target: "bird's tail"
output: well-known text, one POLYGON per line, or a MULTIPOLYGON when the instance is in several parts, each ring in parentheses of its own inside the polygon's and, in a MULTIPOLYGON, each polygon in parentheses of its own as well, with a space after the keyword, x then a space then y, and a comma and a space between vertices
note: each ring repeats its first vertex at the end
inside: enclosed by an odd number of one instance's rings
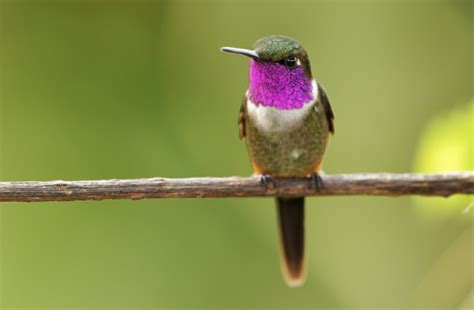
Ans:
POLYGON ((281 268, 286 281, 289 286, 293 287, 303 285, 305 277, 304 233, 304 197, 292 198, 279 198, 277 200, 277 207, 280 235, 281 268))

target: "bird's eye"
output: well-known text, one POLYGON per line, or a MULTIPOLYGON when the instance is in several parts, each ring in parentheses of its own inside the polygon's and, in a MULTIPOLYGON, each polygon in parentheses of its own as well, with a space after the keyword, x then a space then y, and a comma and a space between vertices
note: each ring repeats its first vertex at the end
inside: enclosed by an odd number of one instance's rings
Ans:
POLYGON ((289 68, 293 68, 297 66, 297 62, 298 62, 296 57, 294 56, 290 56, 284 60, 284 65, 289 68))

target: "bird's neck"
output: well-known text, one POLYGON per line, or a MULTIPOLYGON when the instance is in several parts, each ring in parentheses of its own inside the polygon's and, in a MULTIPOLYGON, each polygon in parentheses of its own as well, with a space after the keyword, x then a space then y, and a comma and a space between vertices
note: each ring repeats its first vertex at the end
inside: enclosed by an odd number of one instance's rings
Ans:
POLYGON ((289 69, 282 65, 276 63, 256 61, 252 59, 250 64, 249 90, 248 95, 250 100, 253 104, 276 108, 280 110, 286 110, 301 109, 306 104, 314 101, 313 80, 307 76, 303 68, 299 67, 293 69, 289 69))

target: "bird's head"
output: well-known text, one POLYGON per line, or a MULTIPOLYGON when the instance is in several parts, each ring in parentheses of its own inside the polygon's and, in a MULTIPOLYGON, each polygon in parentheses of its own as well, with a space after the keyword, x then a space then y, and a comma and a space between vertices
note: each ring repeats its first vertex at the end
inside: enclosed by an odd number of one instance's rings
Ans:
POLYGON ((316 87, 312 77, 309 58, 306 51, 300 43, 293 39, 285 36, 278 35, 274 35, 260 39, 254 44, 253 49, 247 49, 228 47, 221 48, 222 51, 232 53, 244 55, 250 57, 249 84, 248 95, 249 99, 253 104, 272 107, 282 110, 297 109, 302 108, 305 104, 314 101, 314 93, 313 88, 316 87))

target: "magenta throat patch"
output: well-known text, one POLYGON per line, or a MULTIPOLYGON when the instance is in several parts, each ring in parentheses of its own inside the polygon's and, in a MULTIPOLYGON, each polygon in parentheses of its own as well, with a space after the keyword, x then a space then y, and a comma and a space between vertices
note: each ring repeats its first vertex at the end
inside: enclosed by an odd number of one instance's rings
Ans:
POLYGON ((252 103, 268 107, 274 107, 280 110, 300 109, 305 104, 313 101, 312 83, 311 79, 307 77, 302 67, 291 69, 277 63, 256 61, 251 58, 250 65, 249 98, 252 103))

